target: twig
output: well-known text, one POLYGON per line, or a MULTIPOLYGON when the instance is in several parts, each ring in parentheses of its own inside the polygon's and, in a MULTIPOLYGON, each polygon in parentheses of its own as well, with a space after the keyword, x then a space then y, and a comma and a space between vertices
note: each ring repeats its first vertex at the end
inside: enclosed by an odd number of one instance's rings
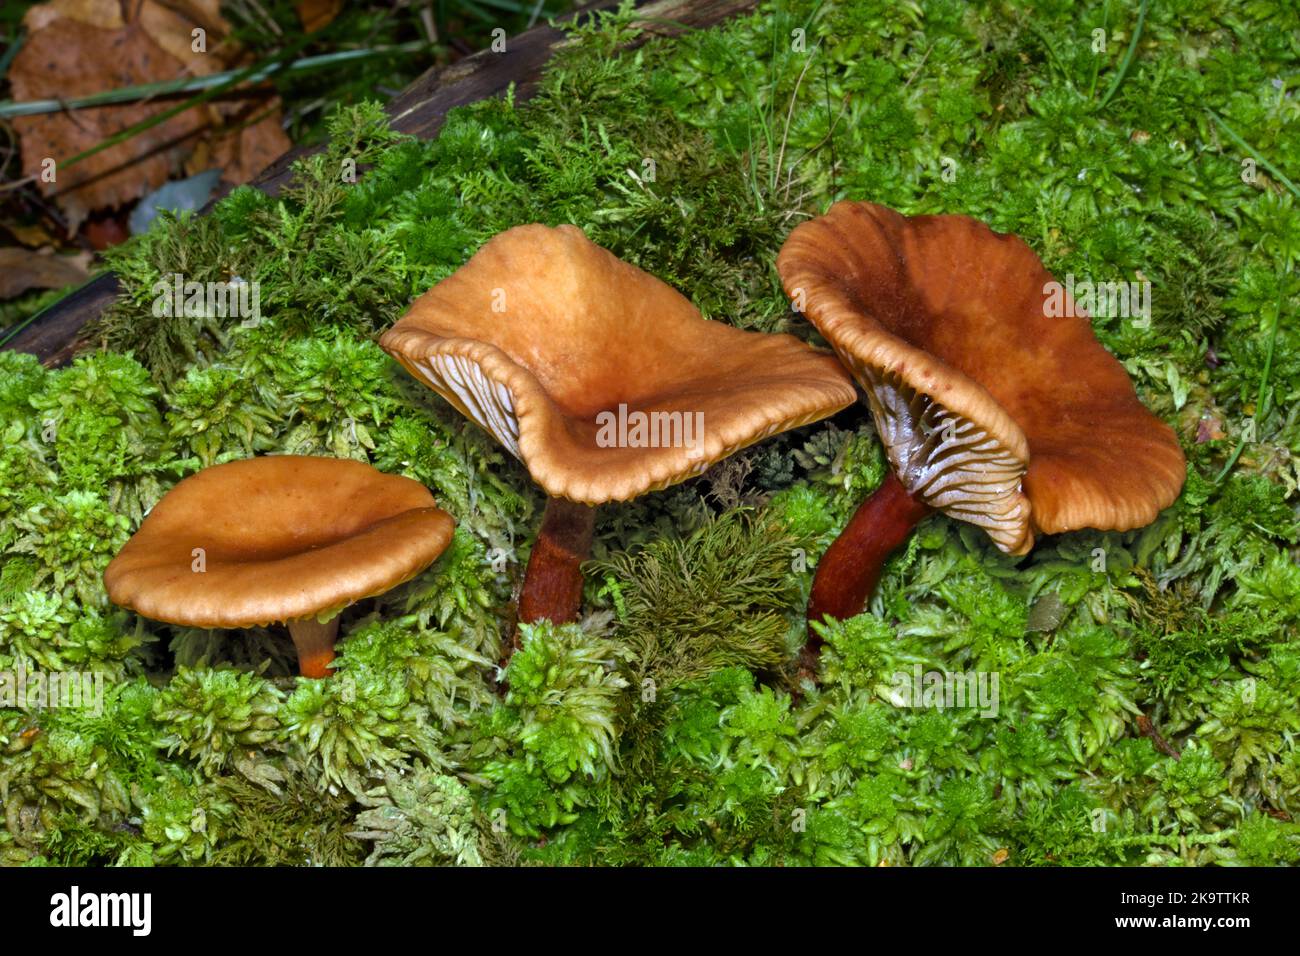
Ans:
MULTIPOLYGON (((813 59, 813 54, 806 56, 806 61, 798 77, 791 96, 784 125, 780 147, 776 159, 776 170, 778 178, 783 167, 788 135, 794 110, 801 85, 813 59)), ((816 48, 812 54, 819 52, 816 48)))
POLYGON ((925 64, 934 48, 934 43, 932 43, 926 50, 921 60, 911 74, 899 92, 905 91, 917 77, 925 64))
POLYGON ((1139 732, 1143 735, 1151 739, 1156 749, 1161 752, 1176 759, 1180 759, 1181 755, 1159 732, 1152 721, 1144 715, 1139 715, 1136 719, 1139 732))

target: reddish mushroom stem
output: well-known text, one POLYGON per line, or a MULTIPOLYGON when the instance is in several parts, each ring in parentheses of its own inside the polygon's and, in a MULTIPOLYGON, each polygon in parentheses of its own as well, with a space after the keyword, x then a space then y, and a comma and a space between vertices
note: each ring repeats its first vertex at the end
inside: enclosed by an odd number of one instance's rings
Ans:
POLYGON ((329 665, 335 657, 334 647, 339 627, 339 617, 335 616, 323 624, 313 618, 288 621, 288 629, 298 654, 300 675, 311 678, 323 678, 331 675, 329 665))
MULTIPOLYGON (((860 614, 879 580, 885 559, 906 540, 917 523, 930 513, 931 508, 911 495, 891 470, 879 489, 861 504, 841 534, 830 546, 818 564, 807 610, 808 622, 821 622, 826 616, 841 620, 860 614)), ((815 649, 821 642, 810 629, 810 643, 815 649)))
POLYGON ((518 620, 522 623, 531 623, 545 619, 558 623, 576 621, 582 600, 583 578, 580 567, 590 554, 594 525, 595 509, 591 506, 551 496, 548 500, 539 534, 530 557, 518 606, 518 620))

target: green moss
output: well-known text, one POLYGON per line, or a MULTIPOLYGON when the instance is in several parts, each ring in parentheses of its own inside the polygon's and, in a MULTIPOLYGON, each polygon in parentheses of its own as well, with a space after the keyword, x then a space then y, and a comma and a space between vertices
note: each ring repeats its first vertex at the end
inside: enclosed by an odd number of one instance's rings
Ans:
POLYGON ((413 702, 404 674, 390 670, 381 670, 345 660, 335 679, 302 681, 285 703, 281 717, 290 748, 314 774, 321 789, 343 787, 355 794, 365 792, 368 773, 404 765, 413 756, 439 765, 442 761, 437 736, 430 726, 428 712, 413 702))
POLYGON ((606 638, 596 636, 575 625, 556 626, 543 622, 521 626, 522 647, 513 655, 506 673, 509 689, 503 706, 483 723, 493 741, 493 755, 480 772, 501 785, 490 802, 491 809, 504 811, 508 827, 517 834, 533 834, 562 822, 572 822, 574 808, 587 801, 588 785, 605 777, 616 764, 615 742, 619 733, 617 707, 620 691, 628 685, 615 668, 628 653, 606 638))
POLYGON ((366 808, 354 819, 357 830, 350 835, 358 839, 373 841, 374 847, 365 863, 371 866, 452 865, 459 866, 482 866, 484 861, 479 849, 480 837, 472 795, 466 787, 452 777, 421 770, 412 779, 389 773, 383 784, 361 799, 366 808))
POLYGON ((638 687, 649 681, 658 691, 703 678, 720 669, 738 665, 759 669, 776 669, 786 657, 787 610, 794 604, 791 573, 798 541, 778 525, 741 512, 730 512, 705 525, 684 540, 662 538, 635 552, 592 564, 593 576, 611 583, 619 609, 615 633, 635 657, 631 672, 638 687))
POLYGON ((193 760, 200 771, 210 776, 224 768, 236 749, 277 749, 280 743, 278 711, 283 696, 263 679, 252 674, 223 670, 195 670, 179 669, 154 704, 154 717, 166 728, 163 743, 170 753, 182 753, 193 760))
POLYGON ((159 393, 146 369, 130 357, 107 352, 99 352, 79 357, 70 367, 48 374, 44 389, 30 399, 40 440, 50 446, 63 488, 104 494, 114 510, 137 521, 161 494, 161 483, 179 474, 166 439, 157 403, 159 393))
POLYGON ((0 352, 0 418, 7 422, 14 418, 22 418, 30 413, 29 400, 43 389, 46 371, 34 355, 6 350, 0 352))
POLYGON ((54 594, 67 598, 75 598, 87 606, 94 607, 108 603, 102 584, 102 573, 111 559, 128 539, 131 522, 127 516, 114 512, 108 502, 92 491, 69 491, 34 506, 14 521, 19 536, 10 547, 14 553, 32 555, 36 562, 35 586, 51 588, 54 594))
POLYGON ((215 846, 225 834, 225 824, 234 814, 234 806, 212 786, 194 782, 181 773, 173 771, 166 774, 157 788, 141 800, 142 834, 151 845, 152 862, 159 864, 175 864, 192 865, 212 863, 215 846))
POLYGON ((184 443, 202 467, 275 449, 277 395, 254 377, 235 367, 214 365, 205 368, 193 367, 171 392, 167 417, 171 435, 184 443))
POLYGON ((465 724, 478 710, 486 708, 497 699, 485 685, 484 676, 495 668, 495 658, 476 653, 469 630, 461 629, 455 635, 431 629, 427 620, 422 624, 418 613, 385 620, 373 620, 350 632, 340 646, 341 660, 337 666, 345 673, 355 668, 394 672, 405 676, 406 688, 412 699, 428 709, 430 718, 446 730, 465 724))
POLYGON ((1295 824, 1281 822, 1262 814, 1255 814, 1240 825, 1236 843, 1238 855, 1244 864, 1254 866, 1270 866, 1294 864, 1300 859, 1300 837, 1295 824))
POLYGON ((212 799, 223 809, 221 838, 211 857, 212 865, 235 866, 343 866, 360 864, 364 851, 354 832, 353 797, 318 791, 296 761, 288 760, 281 765, 266 763, 239 767, 241 773, 218 777, 211 786, 212 799))

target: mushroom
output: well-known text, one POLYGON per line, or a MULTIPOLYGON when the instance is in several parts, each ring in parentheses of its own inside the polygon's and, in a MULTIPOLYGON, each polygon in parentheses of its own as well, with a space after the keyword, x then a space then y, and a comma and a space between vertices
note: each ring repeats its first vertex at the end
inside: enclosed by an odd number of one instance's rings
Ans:
POLYGON ((1036 533, 1051 534, 1084 528, 1127 530, 1148 524, 1177 497, 1185 477, 1185 459, 1172 429, 1143 407, 1122 365, 1098 343, 1087 316, 1070 307, 1060 316, 1045 306, 1057 285, 1028 244, 969 217, 952 215, 907 217, 875 203, 843 202, 793 230, 779 253, 777 268, 787 294, 831 344, 862 386, 892 469, 879 490, 864 502, 819 563, 808 607, 809 622, 860 614, 880 576, 882 562, 932 509, 984 528, 1001 551, 1019 555, 1030 551, 1036 533))
POLYGON ((327 677, 338 629, 338 613, 353 602, 381 594, 415 577, 437 559, 451 541, 455 523, 420 483, 350 459, 269 455, 209 467, 179 482, 158 502, 104 573, 107 594, 117 604, 153 619, 184 626, 211 628, 243 628, 285 621, 298 653, 302 676, 327 677))
POLYGON ((583 581, 579 565, 589 555, 596 504, 629 500, 700 474, 712 464, 765 437, 821 419, 851 404, 856 395, 852 382, 832 356, 818 352, 791 336, 748 332, 706 319, 682 294, 589 241, 575 226, 526 225, 509 229, 487 242, 461 269, 415 301, 408 313, 380 338, 380 344, 413 375, 494 436, 527 470, 549 497, 539 534, 530 556, 517 611, 520 622, 575 620, 580 607, 583 581))

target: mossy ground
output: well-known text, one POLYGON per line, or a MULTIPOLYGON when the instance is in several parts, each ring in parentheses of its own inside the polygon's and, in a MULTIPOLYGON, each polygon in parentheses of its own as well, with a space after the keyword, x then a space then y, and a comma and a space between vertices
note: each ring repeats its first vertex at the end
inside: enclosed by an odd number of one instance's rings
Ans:
POLYGON ((1122 69, 1136 11, 1108 2, 936 2, 776 3, 719 28, 616 53, 631 28, 625 14, 580 33, 531 102, 489 101, 456 111, 433 143, 393 137, 374 107, 338 113, 329 150, 300 164, 295 185, 277 200, 241 188, 207 218, 164 222, 114 256, 126 294, 93 335, 97 348, 58 372, 0 352, 0 667, 97 670, 110 675, 104 712, 0 710, 0 859, 10 863, 1285 864, 1300 859, 1300 565, 1296 565, 1300 354, 1294 262, 1300 251, 1298 196, 1271 171, 1300 155, 1300 20, 1288 2, 1197 0, 1152 5, 1128 69, 1122 69), (862 407, 751 449, 696 481, 601 513, 583 623, 530 630, 498 698, 493 664, 541 502, 520 468, 373 345, 413 296, 460 266, 490 235, 519 222, 576 223, 600 244, 675 285, 717 321, 816 338, 784 302, 772 262, 789 227, 840 197, 872 199, 907 212, 964 212, 1027 238, 1055 274, 1153 283, 1151 324, 1100 314, 1096 333, 1127 366, 1146 404, 1176 427, 1190 460, 1182 498, 1146 530, 1049 537, 1025 560, 1002 556, 977 529, 932 517, 890 564, 869 613, 827 630, 821 688, 798 684, 794 662, 812 564, 883 471, 881 451, 862 407), (425 482, 460 523, 453 548, 421 579, 345 613, 338 675, 326 682, 296 681, 284 634, 178 631, 108 605, 99 579, 106 562, 171 483, 210 463, 270 451, 353 456, 425 482), (263 323, 155 318, 153 283, 177 271, 194 280, 259 281, 263 323), (999 713, 896 706, 894 674, 922 670, 997 672, 999 713), (339 177, 345 159, 368 171, 353 185, 339 177))

